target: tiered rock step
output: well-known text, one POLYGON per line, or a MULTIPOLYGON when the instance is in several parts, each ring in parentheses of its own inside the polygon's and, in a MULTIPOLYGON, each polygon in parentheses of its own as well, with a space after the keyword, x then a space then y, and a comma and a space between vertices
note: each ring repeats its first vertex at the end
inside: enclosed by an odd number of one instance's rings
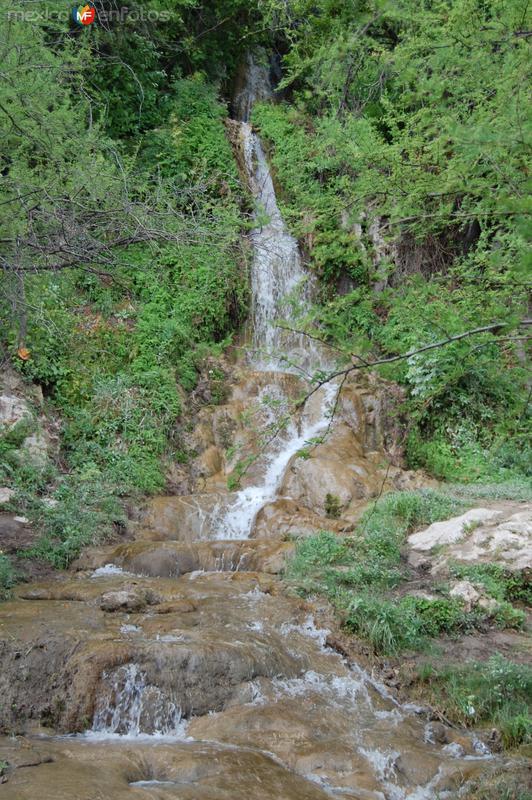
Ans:
MULTIPOLYGON (((178 704, 188 729, 174 731, 176 738, 171 747, 132 740, 99 744, 87 739, 30 741, 33 762, 50 755, 54 763, 15 772, 8 784, 13 800, 93 799, 106 783, 105 800, 128 798, 211 800, 228 797, 255 800, 271 797, 317 800, 328 797, 382 800, 383 796, 405 797, 419 785, 435 792, 456 787, 465 776, 477 773, 484 763, 476 758, 473 742, 448 731, 454 752, 426 742, 425 721, 404 710, 361 670, 347 665, 337 654, 325 647, 326 633, 315 629, 306 603, 286 597, 275 576, 292 544, 269 540, 206 542, 134 542, 95 550, 77 564, 78 573, 52 583, 19 588, 17 600, 4 604, 1 624, 4 647, 0 684, 5 725, 16 730, 17 720, 11 709, 39 718, 47 717, 59 732, 81 731, 95 717, 110 725, 114 709, 121 709, 123 726, 114 727, 116 734, 126 733, 133 700, 140 703, 138 720, 141 731, 152 734, 178 704), (133 692, 125 698, 128 680, 133 692)), ((13 743, 0 745, 0 759, 12 760, 13 743)))

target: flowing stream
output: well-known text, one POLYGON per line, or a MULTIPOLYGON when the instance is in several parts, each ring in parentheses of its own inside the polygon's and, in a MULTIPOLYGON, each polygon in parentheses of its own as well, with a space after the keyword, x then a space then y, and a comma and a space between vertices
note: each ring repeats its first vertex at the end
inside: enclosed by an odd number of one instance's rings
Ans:
MULTIPOLYGON (((491 757, 477 739, 429 722, 423 709, 401 704, 360 665, 346 658, 330 632, 317 624, 308 605, 285 595, 277 576, 292 545, 274 530, 268 538, 253 538, 256 515, 277 497, 292 456, 328 429, 338 389, 332 382, 315 394, 309 407, 281 431, 262 455, 253 482, 239 491, 158 499, 167 528, 140 527, 135 541, 106 546, 86 555, 77 576, 31 588, 5 608, 10 641, 23 629, 27 639, 14 656, 38 658, 43 646, 55 660, 50 678, 43 672, 47 708, 54 708, 59 732, 76 732, 92 719, 92 730, 78 737, 34 739, 34 752, 44 752, 42 763, 32 754, 32 770, 17 770, 4 797, 13 800, 135 800, 429 800, 447 797, 468 776, 474 776, 491 757), (209 509, 217 536, 201 532, 193 537, 184 522, 172 527, 172 516, 182 500, 186 506, 209 509), (212 514, 221 493, 227 501, 223 512, 212 514), (64 681, 63 695, 53 696, 64 681)), ((322 353, 306 338, 279 328, 280 321, 291 319, 289 295, 303 308, 309 301, 310 289, 295 241, 284 225, 264 151, 248 120, 253 101, 271 96, 267 70, 249 62, 247 85, 237 99, 248 182, 256 204, 251 281, 253 329, 246 385, 271 384, 282 396, 287 380, 298 380, 296 364, 308 373, 326 367, 322 353)), ((13 760, 11 741, 0 748, 0 759, 13 760)), ((355 442, 358 455, 364 462, 363 445, 355 442)))

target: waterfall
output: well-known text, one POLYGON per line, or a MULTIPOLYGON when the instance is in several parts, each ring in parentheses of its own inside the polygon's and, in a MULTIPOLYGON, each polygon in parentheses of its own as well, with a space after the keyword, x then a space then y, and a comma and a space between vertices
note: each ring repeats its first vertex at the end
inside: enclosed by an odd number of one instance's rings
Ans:
POLYGON ((309 277, 302 265, 297 242, 287 229, 278 206, 270 170, 259 138, 248 122, 241 122, 241 133, 249 185, 256 204, 254 217, 258 224, 251 233, 253 256, 251 271, 252 317, 253 334, 251 360, 255 368, 266 370, 291 371, 291 364, 301 366, 319 366, 312 362, 312 356, 316 356, 315 349, 304 335, 295 334, 280 327, 283 320, 290 319, 290 301, 305 309, 309 302, 309 277))
MULTIPOLYGON (((240 117, 241 137, 248 185, 255 202, 254 219, 256 223, 250 237, 253 250, 251 269, 252 317, 252 346, 248 356, 253 369, 281 373, 292 372, 310 375, 317 370, 326 368, 323 354, 313 340, 290 329, 292 303, 303 310, 309 307, 311 290, 310 277, 303 267, 297 241, 288 231, 278 205, 272 175, 259 137, 253 130, 248 118, 255 99, 271 99, 272 91, 267 68, 254 63, 248 56, 247 84, 237 97, 235 106, 240 117)), ((319 389, 321 408, 317 418, 305 418, 301 426, 291 423, 282 440, 282 448, 264 455, 265 471, 261 484, 240 490, 223 520, 222 533, 223 538, 245 538, 249 536, 258 511, 276 498, 278 489, 290 460, 307 442, 320 436, 327 428, 338 390, 333 382, 319 389)))

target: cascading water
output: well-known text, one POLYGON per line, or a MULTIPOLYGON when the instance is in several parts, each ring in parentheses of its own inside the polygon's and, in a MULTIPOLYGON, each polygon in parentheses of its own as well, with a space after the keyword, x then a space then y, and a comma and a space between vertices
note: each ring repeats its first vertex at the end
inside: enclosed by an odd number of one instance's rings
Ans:
POLYGON ((94 715, 92 733, 103 736, 116 735, 134 738, 146 733, 173 738, 183 738, 184 728, 179 705, 163 693, 158 687, 147 685, 145 676, 137 664, 131 663, 122 666, 110 673, 102 676, 106 687, 99 696, 94 715))
MULTIPOLYGON (((255 201, 254 217, 257 224, 251 234, 253 257, 251 270, 252 310, 252 347, 248 357, 256 370, 277 373, 293 372, 307 376, 326 367, 323 355, 311 339, 291 330, 283 321, 290 320, 292 303, 302 310, 308 307, 310 299, 310 280, 302 264, 296 239, 288 232, 278 205, 270 169, 259 138, 248 121, 254 100, 271 97, 272 93, 267 70, 250 60, 248 64, 248 80, 235 105, 241 120, 241 139, 249 188, 255 201)), ((249 536, 257 513, 265 504, 274 500, 279 486, 291 458, 311 440, 318 438, 327 428, 337 392, 337 385, 330 383, 319 390, 320 411, 310 419, 304 417, 302 424, 290 423, 270 452, 264 455, 265 471, 261 483, 241 490, 224 517, 221 532, 222 538, 245 538, 249 536)))

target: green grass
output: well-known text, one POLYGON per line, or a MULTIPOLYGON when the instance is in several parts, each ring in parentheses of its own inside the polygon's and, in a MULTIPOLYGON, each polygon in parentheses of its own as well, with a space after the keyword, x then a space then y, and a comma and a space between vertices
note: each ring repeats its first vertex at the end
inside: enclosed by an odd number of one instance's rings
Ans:
POLYGON ((10 598, 12 588, 15 582, 15 573, 10 559, 7 555, 0 553, 0 600, 4 600, 10 598))
MULTIPOLYGON (((347 629, 368 641, 376 654, 395 654, 406 649, 421 649, 432 638, 446 634, 455 635, 490 624, 502 627, 520 628, 524 621, 524 613, 510 602, 521 598, 524 589, 518 579, 488 568, 476 570, 478 579, 487 582, 486 593, 498 600, 495 612, 479 608, 467 613, 459 601, 449 597, 444 586, 432 587, 440 596, 430 599, 406 595, 398 598, 393 592, 408 579, 408 570, 401 553, 406 538, 412 531, 438 520, 451 517, 463 509, 463 501, 446 492, 431 490, 421 490, 416 492, 396 492, 385 495, 365 512, 354 534, 349 537, 341 537, 326 531, 298 541, 295 552, 285 571, 285 577, 302 596, 323 595, 333 604, 347 629)), ((455 566, 454 577, 468 578, 470 569, 455 566)))
POLYGON ((532 479, 524 477, 514 477, 514 478, 495 483, 493 482, 484 482, 464 484, 456 483, 450 483, 446 485, 445 491, 449 491, 452 495, 465 501, 478 500, 499 500, 532 501, 532 479))
POLYGON ((419 676, 419 681, 426 691, 424 695, 453 722, 468 726, 488 725, 497 727, 500 732, 503 746, 509 749, 532 742, 532 721, 531 714, 532 692, 532 667, 525 665, 517 664, 507 660, 499 654, 495 654, 485 663, 472 662, 441 668, 424 665, 419 676))

